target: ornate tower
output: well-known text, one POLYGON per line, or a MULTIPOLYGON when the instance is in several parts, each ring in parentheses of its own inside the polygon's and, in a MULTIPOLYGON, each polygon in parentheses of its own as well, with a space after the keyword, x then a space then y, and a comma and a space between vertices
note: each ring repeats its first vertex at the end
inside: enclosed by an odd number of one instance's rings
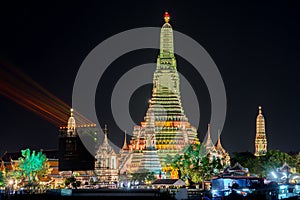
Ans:
POLYGON ((96 158, 95 165, 95 172, 100 182, 110 181, 114 181, 118 180, 118 175, 117 160, 117 156, 115 152, 111 146, 109 145, 107 137, 107 127, 105 124, 104 133, 104 139, 103 143, 99 147, 95 157, 96 158))
POLYGON ((181 101, 179 86, 179 76, 177 70, 176 59, 174 54, 173 33, 172 27, 169 22, 171 16, 166 12, 164 16, 165 22, 161 29, 160 38, 160 51, 157 60, 157 64, 153 79, 153 84, 152 97, 149 103, 149 107, 143 122, 141 122, 141 126, 134 126, 133 136, 128 147, 132 151, 142 151, 148 149, 150 142, 155 145, 162 167, 164 164, 165 156, 169 155, 173 156, 177 154, 182 154, 185 147, 192 143, 199 143, 197 135, 197 131, 195 127, 191 126, 184 112, 181 101), (153 137, 149 138, 149 133, 153 133, 153 137), (149 124, 155 125, 153 127, 149 124), (153 128, 154 133, 152 131, 153 128))
POLYGON ((78 134, 78 124, 76 127, 76 122, 75 117, 73 113, 73 108, 70 111, 70 116, 67 123, 67 127, 60 127, 59 134, 59 156, 58 154, 59 162, 59 171, 75 171, 90 170, 94 170, 94 166, 95 160, 94 156, 90 154, 83 144, 78 134))
POLYGON ((264 117, 262 114, 262 108, 263 107, 259 106, 259 113, 256 119, 256 129, 255 146, 255 156, 263 156, 266 154, 267 150, 267 142, 265 130, 265 122, 264 117))
POLYGON ((73 115, 73 111, 74 111, 71 107, 70 112, 70 116, 68 120, 67 128, 67 132, 68 136, 76 136, 76 130, 75 132, 76 126, 76 124, 75 119, 73 115))

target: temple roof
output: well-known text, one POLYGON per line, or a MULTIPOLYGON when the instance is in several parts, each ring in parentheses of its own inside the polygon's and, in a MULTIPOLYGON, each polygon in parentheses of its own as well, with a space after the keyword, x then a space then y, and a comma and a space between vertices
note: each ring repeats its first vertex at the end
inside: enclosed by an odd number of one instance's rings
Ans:
POLYGON ((185 185, 185 182, 180 179, 159 179, 155 180, 152 184, 153 185, 168 185, 181 186, 185 185))
POLYGON ((279 168, 279 171, 285 172, 286 170, 286 172, 290 171, 292 167, 291 167, 285 162, 282 167, 279 168))
POLYGON ((115 154, 115 152, 111 146, 108 142, 107 133, 107 125, 105 125, 104 132, 104 138, 103 143, 99 146, 96 157, 98 157, 105 154, 115 154))
POLYGON ((202 145, 204 148, 204 152, 202 153, 206 154, 214 152, 216 152, 216 150, 215 146, 212 141, 210 134, 210 124, 208 124, 208 129, 206 137, 207 138, 203 141, 202 145))
POLYGON ((234 166, 227 169, 229 172, 238 172, 236 171, 247 172, 248 170, 248 169, 241 166, 241 164, 237 162, 237 164, 236 162, 234 166))

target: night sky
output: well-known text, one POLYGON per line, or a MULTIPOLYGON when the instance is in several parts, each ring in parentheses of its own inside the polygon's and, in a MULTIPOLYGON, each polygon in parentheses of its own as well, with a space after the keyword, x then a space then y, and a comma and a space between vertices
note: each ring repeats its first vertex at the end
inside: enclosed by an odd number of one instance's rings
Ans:
MULTIPOLYGON (((65 2, 45 1, 32 2, 26 1, 22 2, 0 3, 0 59, 19 69, 49 91, 70 105, 72 104, 72 91, 75 78, 80 65, 91 50, 104 40, 115 34, 130 29, 141 27, 161 27, 163 23, 163 12, 168 11, 171 16, 171 23, 174 29, 192 37, 206 49, 218 67, 225 85, 227 96, 227 115, 222 135, 223 146, 231 153, 238 151, 254 151, 255 123, 259 105, 263 106, 263 111, 266 121, 266 129, 269 149, 278 149, 284 151, 299 151, 299 123, 300 103, 298 69, 300 65, 299 57, 300 53, 300 5, 296 1, 266 2, 254 1, 212 3, 205 1, 196 4, 191 1, 139 1, 135 3, 128 1, 84 1, 80 3, 72 1, 65 2)), ((58 127, 8 99, 0 95, 0 116, 1 120, 0 155, 7 151, 16 151, 28 147, 35 149, 58 149, 58 127)), ((111 65, 99 82, 96 98, 97 115, 102 117, 101 124, 108 124, 111 139, 120 146, 123 141, 123 133, 115 124, 110 109, 110 96, 114 85, 126 70, 143 63, 156 62, 158 50, 140 50, 123 55, 111 65)), ((210 115, 210 103, 208 91, 200 75, 196 75, 190 65, 183 59, 177 56, 178 69, 191 83, 200 101, 201 119, 198 130, 200 140, 203 140, 210 115)), ((129 106, 131 116, 136 123, 142 121, 147 108, 147 101, 151 95, 151 84, 138 89, 133 95, 129 106)))

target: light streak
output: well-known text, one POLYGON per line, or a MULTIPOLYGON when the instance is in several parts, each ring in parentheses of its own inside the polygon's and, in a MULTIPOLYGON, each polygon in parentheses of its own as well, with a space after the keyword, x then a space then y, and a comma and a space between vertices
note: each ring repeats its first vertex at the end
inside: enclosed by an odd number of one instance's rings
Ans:
MULTIPOLYGON (((0 94, 29 110, 48 121, 57 126, 66 126, 67 121, 70 115, 70 106, 56 96, 50 92, 33 80, 27 75, 19 70, 15 67, 7 62, 1 59, 0 62, 0 94)), ((76 124, 79 126, 90 125, 96 125, 78 112, 77 112, 75 107, 74 116, 76 120, 76 124)))

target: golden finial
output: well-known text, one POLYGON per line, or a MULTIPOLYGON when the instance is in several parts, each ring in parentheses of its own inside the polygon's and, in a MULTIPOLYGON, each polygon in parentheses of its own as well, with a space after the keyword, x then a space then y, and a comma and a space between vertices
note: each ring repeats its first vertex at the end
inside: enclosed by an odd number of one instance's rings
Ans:
POLYGON ((259 106, 259 114, 262 114, 262 108, 263 107, 259 106))
POLYGON ((73 110, 74 112, 73 108, 70 109, 71 117, 73 117, 73 110))
POLYGON ((168 23, 170 19, 170 16, 168 12, 165 12, 164 17, 165 22, 168 23))

